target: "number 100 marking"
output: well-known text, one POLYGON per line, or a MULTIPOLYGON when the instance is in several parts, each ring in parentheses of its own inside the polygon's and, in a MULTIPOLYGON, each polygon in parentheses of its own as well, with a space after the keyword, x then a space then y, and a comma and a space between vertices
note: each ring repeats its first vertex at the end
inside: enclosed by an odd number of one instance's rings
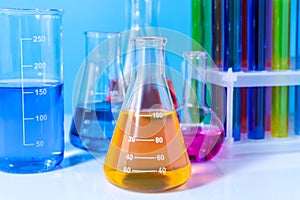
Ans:
POLYGON ((37 122, 40 122, 47 121, 48 117, 48 115, 47 114, 43 114, 41 115, 36 115, 35 117, 37 122))
POLYGON ((155 112, 152 114, 153 118, 158 119, 164 118, 163 117, 163 113, 161 112, 155 112))

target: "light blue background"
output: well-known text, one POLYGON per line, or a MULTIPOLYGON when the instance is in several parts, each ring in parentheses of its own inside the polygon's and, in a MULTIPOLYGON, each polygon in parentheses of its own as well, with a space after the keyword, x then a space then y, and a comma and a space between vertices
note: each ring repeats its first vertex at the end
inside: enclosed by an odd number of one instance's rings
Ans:
MULTIPOLYGON (((72 100, 73 86, 77 71, 84 59, 84 31, 116 31, 120 32, 126 30, 125 19, 125 2, 128 0, 85 0, 81 1, 61 0, 0 0, 0 8, 60 8, 64 9, 63 22, 63 53, 64 75, 65 111, 67 113, 72 113, 72 100)), ((178 31, 189 36, 191 31, 190 29, 191 11, 190 0, 182 0, 178 1, 170 0, 161 0, 159 22, 160 27, 166 28, 178 31)))

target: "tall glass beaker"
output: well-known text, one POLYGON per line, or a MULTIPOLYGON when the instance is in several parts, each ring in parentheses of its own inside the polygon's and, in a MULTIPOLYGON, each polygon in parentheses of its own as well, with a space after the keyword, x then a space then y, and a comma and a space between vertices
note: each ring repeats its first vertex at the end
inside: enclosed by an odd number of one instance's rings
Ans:
MULTIPOLYGON (((131 73, 134 69, 133 62, 133 50, 134 52, 133 43, 129 41, 134 37, 156 36, 160 36, 160 33, 158 29, 159 25, 160 4, 160 0, 126 0, 126 27, 128 31, 123 33, 123 37, 122 44, 125 49, 126 54, 124 57, 123 65, 125 78, 125 83, 127 87, 131 79, 131 73)), ((170 90, 171 95, 175 108, 179 107, 178 106, 175 90, 173 85, 170 70, 172 69, 168 66, 166 69, 166 74, 168 86, 170 90)))
POLYGON ((126 86, 128 87, 131 77, 131 73, 133 69, 133 50, 134 52, 133 43, 129 41, 133 38, 140 36, 146 36, 150 34, 152 35, 155 33, 156 36, 158 36, 155 29, 150 30, 144 28, 151 27, 158 27, 158 22, 159 8, 160 0, 126 0, 126 7, 125 11, 126 21, 126 29, 129 31, 124 32, 122 39, 122 45, 125 50, 126 54, 123 60, 123 64, 125 79, 126 86), (148 30, 151 33, 147 33, 148 30))
POLYGON ((61 44, 62 28, 61 24, 63 11, 59 10, 19 9, 0 9, 0 36, 1 40, 0 47, 0 156, 0 170, 15 173, 31 173, 48 171, 54 169, 63 160, 64 140, 64 118, 63 95, 63 73, 61 44))
POLYGON ((81 70, 79 72, 77 77, 79 84, 74 86, 73 119, 70 130, 70 141, 74 146, 94 152, 98 152, 107 151, 117 119, 122 105, 125 92, 123 81, 123 74, 120 66, 119 45, 120 33, 106 32, 85 32, 86 50, 86 58, 81 70))
POLYGON ((177 116, 170 94, 165 75, 165 57, 164 50, 166 43, 166 39, 158 37, 139 37, 134 40, 135 50, 134 59, 135 69, 122 107, 104 165, 104 172, 108 180, 115 185, 125 188, 133 190, 153 192, 154 191, 162 191, 176 187, 186 182, 190 176, 191 172, 191 167, 184 143, 177 116))

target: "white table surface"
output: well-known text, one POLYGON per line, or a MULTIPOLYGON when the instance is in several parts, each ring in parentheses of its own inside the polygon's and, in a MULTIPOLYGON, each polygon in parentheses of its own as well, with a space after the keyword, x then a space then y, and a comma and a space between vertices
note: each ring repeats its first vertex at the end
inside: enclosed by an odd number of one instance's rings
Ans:
MULTIPOLYGON (((65 152, 65 159, 61 165, 61 169, 49 172, 37 174, 12 174, 0 172, 0 200, 20 200, 24 199, 36 200, 87 200, 118 199, 122 200, 131 199, 143 199, 160 200, 172 199, 227 200, 269 200, 287 200, 300 199, 300 152, 272 154, 247 155, 231 158, 216 158, 211 161, 205 163, 192 165, 192 176, 186 184, 174 190, 162 193, 141 193, 128 191, 114 186, 105 179, 102 168, 103 164, 84 151, 78 149, 74 147, 67 142, 65 152)), ((66 117, 66 136, 67 138, 70 121, 70 117, 66 117)))

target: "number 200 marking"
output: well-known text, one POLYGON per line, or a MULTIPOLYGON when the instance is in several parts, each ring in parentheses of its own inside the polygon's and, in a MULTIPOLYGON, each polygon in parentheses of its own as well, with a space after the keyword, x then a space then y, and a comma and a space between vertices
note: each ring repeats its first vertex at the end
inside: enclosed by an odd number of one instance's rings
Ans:
POLYGON ((47 62, 37 62, 35 63, 34 64, 34 69, 37 70, 41 69, 45 69, 47 64, 45 63, 47 62))

